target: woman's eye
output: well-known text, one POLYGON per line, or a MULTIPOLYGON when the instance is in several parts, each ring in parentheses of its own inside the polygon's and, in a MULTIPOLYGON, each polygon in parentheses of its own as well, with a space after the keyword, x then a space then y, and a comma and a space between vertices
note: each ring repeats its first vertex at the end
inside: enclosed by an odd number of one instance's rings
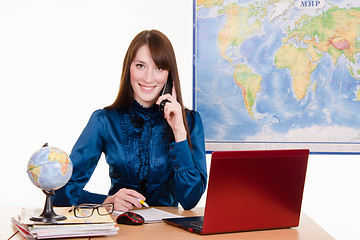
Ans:
POLYGON ((160 67, 156 67, 155 70, 160 71, 164 70, 164 69, 160 67))
POLYGON ((146 67, 142 64, 138 63, 137 65, 136 63, 136 67, 141 68, 142 69, 146 67))

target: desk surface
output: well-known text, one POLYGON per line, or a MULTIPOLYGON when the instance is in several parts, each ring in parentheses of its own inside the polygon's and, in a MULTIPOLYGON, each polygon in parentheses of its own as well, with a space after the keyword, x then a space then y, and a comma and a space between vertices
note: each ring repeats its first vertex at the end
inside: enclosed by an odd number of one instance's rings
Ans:
MULTIPOLYGON (((136 240, 139 239, 186 239, 190 240, 193 239, 241 239, 249 240, 258 239, 291 240, 289 239, 303 240, 334 239, 310 218, 306 214, 302 213, 299 227, 295 228, 272 230, 256 231, 232 233, 210 235, 202 236, 185 231, 185 230, 162 223, 145 224, 140 226, 135 226, 119 225, 119 230, 117 236, 103 237, 96 237, 95 240, 128 239, 136 240)), ((11 224, 10 218, 17 215, 21 209, 19 208, 9 208, 1 207, 0 228, 0 239, 22 240, 24 239, 11 224)), ((203 215, 204 208, 196 208, 189 211, 185 211, 181 208, 167 207, 159 207, 159 209, 183 216, 190 216, 203 215)), ((75 238, 78 240, 88 239, 90 238, 75 238)))

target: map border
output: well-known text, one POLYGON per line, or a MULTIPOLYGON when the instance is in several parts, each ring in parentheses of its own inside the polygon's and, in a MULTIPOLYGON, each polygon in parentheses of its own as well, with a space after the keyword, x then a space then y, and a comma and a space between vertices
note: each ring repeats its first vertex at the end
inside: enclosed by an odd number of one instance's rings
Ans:
MULTIPOLYGON (((259 150, 282 149, 309 149, 311 154, 349 154, 360 155, 360 143, 352 142, 277 142, 279 141, 270 142, 238 141, 234 141, 206 140, 205 136, 205 148, 207 153, 210 153, 214 151, 228 151, 251 150, 259 150)), ((197 68, 197 41, 196 37, 197 23, 197 0, 193 0, 193 109, 196 110, 197 102, 196 90, 197 82, 196 74, 197 68)))

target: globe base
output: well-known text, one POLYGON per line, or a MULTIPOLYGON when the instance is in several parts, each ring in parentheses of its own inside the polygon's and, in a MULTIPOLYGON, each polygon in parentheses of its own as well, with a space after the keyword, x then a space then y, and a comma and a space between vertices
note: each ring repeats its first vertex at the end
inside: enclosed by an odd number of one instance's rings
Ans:
POLYGON ((46 195, 46 200, 43 212, 38 216, 34 216, 29 219, 33 221, 50 222, 52 222, 64 220, 68 219, 64 216, 60 215, 58 215, 54 212, 51 197, 52 196, 55 194, 53 190, 51 191, 47 191, 43 190, 43 191, 46 195))
POLYGON ((49 216, 41 216, 41 215, 36 217, 34 216, 29 219, 33 221, 49 222, 60 221, 68 219, 66 217, 61 215, 56 215, 54 212, 53 214, 55 215, 49 216))

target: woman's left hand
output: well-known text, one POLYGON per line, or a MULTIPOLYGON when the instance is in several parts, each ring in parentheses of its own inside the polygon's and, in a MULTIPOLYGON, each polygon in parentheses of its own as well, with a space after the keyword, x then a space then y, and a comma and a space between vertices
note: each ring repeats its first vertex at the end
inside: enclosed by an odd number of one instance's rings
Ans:
POLYGON ((174 134, 175 140, 177 142, 183 141, 187 139, 187 133, 183 122, 182 111, 182 107, 178 101, 177 103, 177 97, 176 92, 174 86, 172 89, 172 95, 168 94, 161 95, 158 99, 156 103, 158 106, 163 100, 167 100, 170 101, 166 103, 164 107, 164 118, 165 118, 172 129, 174 134))

